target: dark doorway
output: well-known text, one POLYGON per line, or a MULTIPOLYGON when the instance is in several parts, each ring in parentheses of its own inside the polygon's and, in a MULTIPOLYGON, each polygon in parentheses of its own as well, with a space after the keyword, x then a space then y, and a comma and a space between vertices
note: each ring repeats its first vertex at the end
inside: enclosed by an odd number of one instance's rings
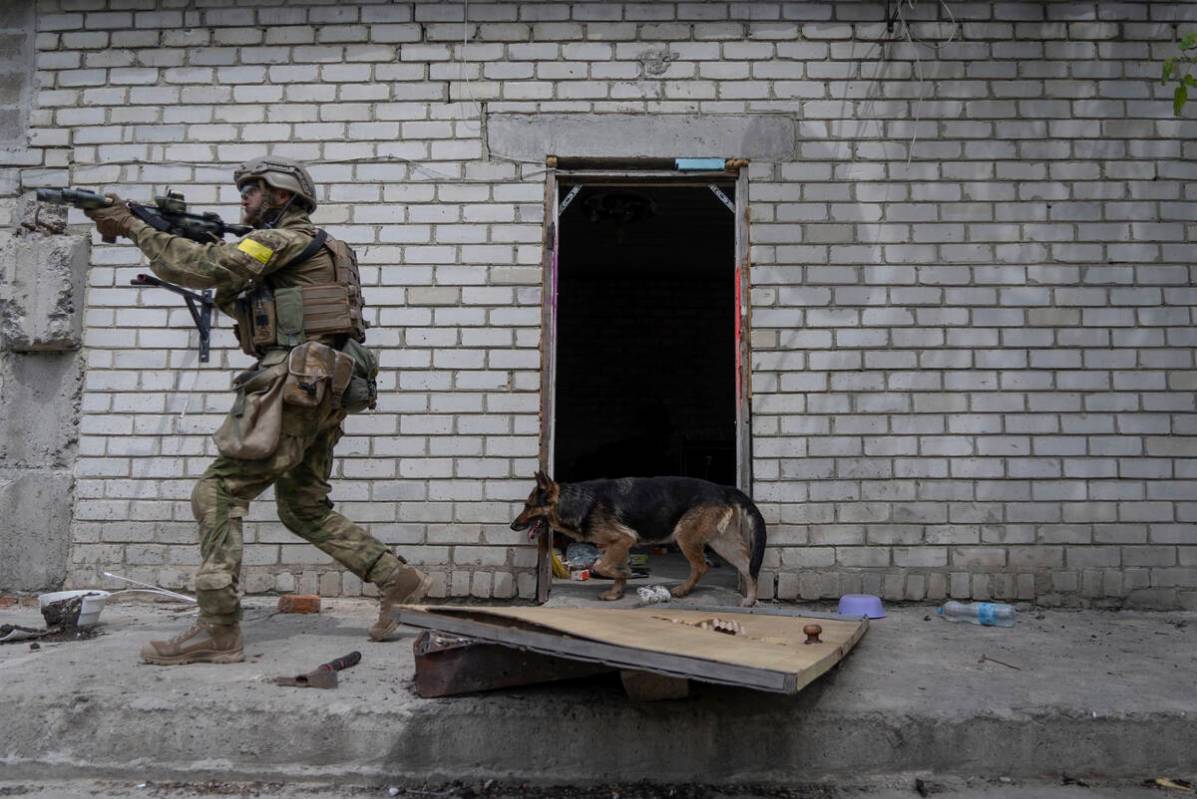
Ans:
MULTIPOLYGON (((554 458, 554 478, 565 482, 605 477, 685 475, 736 485, 735 327, 735 214, 708 185, 585 185, 575 194, 559 220, 554 458)), ((734 189, 730 182, 717 188, 734 205, 734 189)), ((574 187, 567 184, 558 189, 562 201, 574 187)))

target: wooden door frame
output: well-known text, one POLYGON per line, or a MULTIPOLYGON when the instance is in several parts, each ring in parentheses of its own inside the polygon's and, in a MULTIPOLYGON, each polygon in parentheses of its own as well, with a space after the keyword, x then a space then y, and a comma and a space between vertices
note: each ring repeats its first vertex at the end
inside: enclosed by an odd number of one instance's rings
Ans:
MULTIPOLYGON (((541 365, 539 469, 551 475, 555 444, 555 405, 560 232, 558 222, 560 211, 559 188, 566 185, 598 184, 635 186, 658 185, 681 186, 690 185, 735 184, 734 202, 735 392, 736 485, 746 493, 751 494, 752 477, 751 420, 751 357, 750 248, 747 161, 728 159, 726 170, 719 172, 700 172, 654 169, 559 169, 555 155, 546 159, 545 196, 545 216, 543 228, 540 360, 541 365)), ((552 532, 547 530, 539 536, 537 548, 537 601, 542 604, 548 599, 552 580, 551 557, 552 532)))

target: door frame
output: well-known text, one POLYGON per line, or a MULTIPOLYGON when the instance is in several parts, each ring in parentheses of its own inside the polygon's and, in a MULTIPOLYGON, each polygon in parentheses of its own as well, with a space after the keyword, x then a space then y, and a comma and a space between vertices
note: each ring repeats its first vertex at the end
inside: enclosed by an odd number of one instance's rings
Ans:
MULTIPOLYGON (((750 495, 752 482, 751 411, 751 360, 750 243, 747 160, 728 158, 722 171, 688 171, 672 169, 598 168, 561 169, 556 156, 549 156, 546 161, 542 262, 540 359, 541 371, 539 422, 540 436, 538 457, 540 470, 550 474, 555 452, 555 406, 560 232, 558 218, 563 209, 558 190, 563 186, 602 185, 635 187, 648 185, 693 186, 735 185, 735 197, 730 210, 734 213, 735 397, 736 484, 739 489, 750 495)), ((537 601, 542 604, 548 599, 552 582, 551 557, 552 532, 548 529, 539 536, 537 548, 537 601)))

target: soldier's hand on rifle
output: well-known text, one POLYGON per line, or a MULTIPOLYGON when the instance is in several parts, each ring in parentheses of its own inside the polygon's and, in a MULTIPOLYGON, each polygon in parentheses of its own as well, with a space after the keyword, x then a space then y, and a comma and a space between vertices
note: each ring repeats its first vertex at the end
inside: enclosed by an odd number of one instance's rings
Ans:
POLYGON ((108 206, 84 210, 85 215, 94 220, 103 240, 108 242, 115 241, 116 236, 121 235, 128 236, 137 218, 133 214, 124 200, 117 195, 111 194, 112 203, 108 206))

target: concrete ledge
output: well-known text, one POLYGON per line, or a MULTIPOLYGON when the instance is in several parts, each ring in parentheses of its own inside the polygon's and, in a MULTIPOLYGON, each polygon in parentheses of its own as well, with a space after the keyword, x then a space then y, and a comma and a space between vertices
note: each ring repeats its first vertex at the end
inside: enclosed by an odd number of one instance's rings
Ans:
POLYGON ((487 141, 491 152, 499 156, 536 161, 549 156, 652 158, 701 157, 744 158, 762 160, 786 160, 794 157, 796 145, 795 123, 791 118, 778 115, 658 115, 654 116, 615 114, 492 114, 487 117, 487 141))
MULTIPOLYGON (((412 635, 381 645, 365 640, 370 604, 340 600, 318 617, 277 616, 246 625, 247 663, 230 666, 148 667, 136 663, 139 642, 176 631, 183 619, 163 609, 124 605, 105 609, 106 635, 92 641, 49 645, 34 653, 25 645, 0 645, 6 729, 2 758, 6 779, 77 777, 220 779, 499 779, 572 784, 613 781, 792 782, 925 770, 937 773, 1032 778, 1062 774, 1111 778, 1190 773, 1197 763, 1197 692, 1187 677, 1197 642, 1195 614, 1126 614, 1050 611, 1005 630, 923 621, 927 608, 902 608, 875 624, 842 666, 794 698, 700 685, 693 699, 639 705, 628 703, 616 678, 429 701, 410 694, 412 635), (305 671, 355 648, 364 656, 335 691, 287 689, 268 683, 271 676, 305 671), (982 654, 1020 668, 979 661, 982 654)), ((0 611, 0 623, 34 619, 35 611, 0 611)), ((271 606, 262 603, 247 615, 265 617, 271 606)))

